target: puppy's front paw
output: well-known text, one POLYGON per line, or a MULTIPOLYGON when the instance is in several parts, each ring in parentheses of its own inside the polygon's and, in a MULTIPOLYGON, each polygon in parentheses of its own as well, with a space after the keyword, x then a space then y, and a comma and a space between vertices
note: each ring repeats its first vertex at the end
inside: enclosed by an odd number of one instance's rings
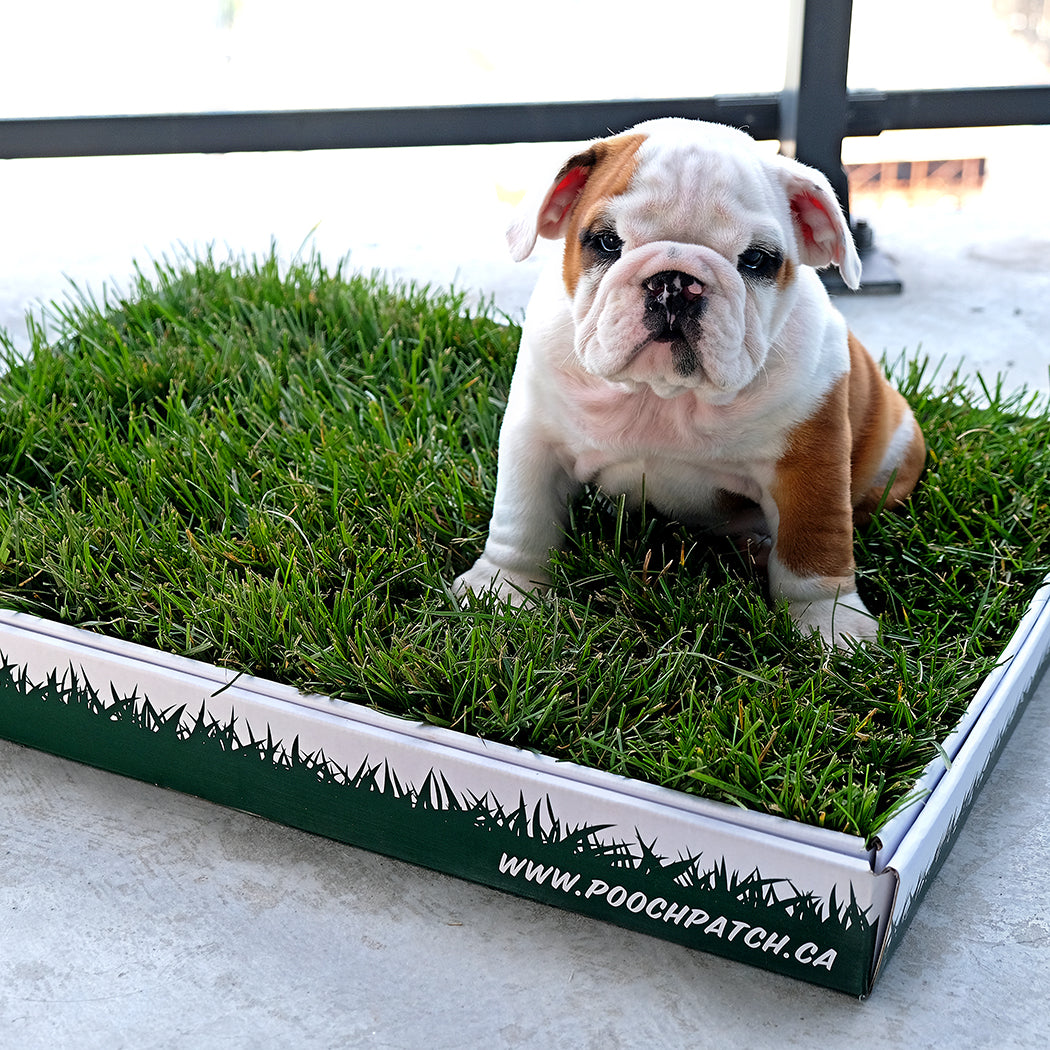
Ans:
POLYGON ((454 594, 464 603, 470 593, 481 595, 491 593, 502 602, 511 606, 520 606, 534 602, 550 583, 546 574, 538 570, 531 573, 508 570, 497 566, 482 555, 472 568, 455 579, 452 588, 454 594))
POLYGON ((840 648, 848 648, 853 643, 874 640, 877 636, 877 618, 868 611, 860 597, 855 592, 832 598, 821 598, 810 601, 798 600, 789 602, 790 614, 804 635, 816 630, 825 644, 840 648))

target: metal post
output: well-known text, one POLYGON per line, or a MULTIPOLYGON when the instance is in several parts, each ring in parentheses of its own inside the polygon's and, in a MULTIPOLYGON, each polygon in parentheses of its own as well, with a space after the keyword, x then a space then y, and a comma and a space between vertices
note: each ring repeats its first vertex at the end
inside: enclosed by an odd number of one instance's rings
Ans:
MULTIPOLYGON (((785 87, 781 98, 780 133, 781 152, 823 172, 828 178, 851 225, 864 268, 862 291, 869 294, 900 294, 903 286, 890 261, 875 248, 873 231, 867 223, 854 221, 851 216, 848 177, 842 161, 842 144, 849 126, 849 105, 847 77, 853 0, 792 0, 785 87)), ((840 294, 849 291, 836 271, 823 271, 822 278, 829 291, 840 294)))
POLYGON ((841 159, 842 141, 846 134, 848 109, 846 86, 852 10, 852 0, 792 0, 785 85, 781 106, 781 152, 824 172, 831 182, 847 215, 849 211, 848 181, 841 159))

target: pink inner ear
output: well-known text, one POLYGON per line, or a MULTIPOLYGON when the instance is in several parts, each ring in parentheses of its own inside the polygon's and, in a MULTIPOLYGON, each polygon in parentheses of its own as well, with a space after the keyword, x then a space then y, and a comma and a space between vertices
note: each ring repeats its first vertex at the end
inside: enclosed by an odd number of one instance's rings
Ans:
POLYGON ((553 188, 549 193, 540 212, 537 229, 538 233, 545 238, 556 239, 562 235, 565 222, 592 170, 589 166, 572 168, 553 188))
POLYGON ((829 215, 823 201, 809 193, 801 192, 791 199, 791 208, 797 228, 803 239, 802 252, 803 261, 811 265, 822 266, 830 262, 840 263, 842 256, 842 247, 834 218, 829 215))

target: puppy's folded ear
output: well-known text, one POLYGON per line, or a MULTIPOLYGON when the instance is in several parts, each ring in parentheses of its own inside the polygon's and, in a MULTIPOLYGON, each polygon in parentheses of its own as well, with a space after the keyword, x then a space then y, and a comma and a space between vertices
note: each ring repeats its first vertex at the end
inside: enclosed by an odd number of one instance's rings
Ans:
POLYGON ((508 229, 507 238, 514 261, 523 261, 531 254, 538 236, 550 239, 558 239, 564 235, 571 213, 598 159, 598 147, 593 147, 568 160, 548 190, 539 208, 534 213, 530 212, 508 229))
POLYGON ((548 189, 539 207, 526 210, 525 217, 508 229, 507 236, 514 261, 523 261, 532 251, 538 237, 557 240, 565 236, 575 211, 588 184, 592 184, 592 195, 613 195, 623 192, 634 170, 635 156, 646 135, 629 134, 597 141, 567 160, 548 189), (592 181, 592 176, 600 170, 599 176, 592 181))
POLYGON ((787 193, 799 246, 801 262, 819 268, 833 263, 837 265, 847 286, 854 290, 859 287, 861 275, 861 263, 845 216, 826 177, 820 172, 789 158, 776 156, 777 173, 787 193))

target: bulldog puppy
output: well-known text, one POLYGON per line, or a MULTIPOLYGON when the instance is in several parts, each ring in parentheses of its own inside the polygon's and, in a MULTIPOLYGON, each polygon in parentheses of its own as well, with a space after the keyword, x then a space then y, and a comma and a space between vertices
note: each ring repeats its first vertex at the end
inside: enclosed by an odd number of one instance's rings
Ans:
POLYGON ((862 268, 847 224, 825 176, 799 163, 764 151, 741 130, 698 121, 664 118, 597 142, 565 163, 536 211, 507 233, 513 255, 519 262, 530 254, 538 236, 565 240, 561 264, 544 270, 530 302, 500 438, 497 483, 487 542, 477 563, 453 583, 457 595, 491 590, 514 605, 549 585, 548 553, 563 540, 569 497, 587 483, 639 505, 643 499, 667 516, 722 533, 767 541, 770 598, 784 599, 799 628, 837 646, 876 636, 876 622, 856 593, 852 526, 882 504, 892 507, 908 497, 925 464, 925 440, 904 398, 892 388, 831 303, 814 268, 836 263, 848 287, 858 287, 862 268))

